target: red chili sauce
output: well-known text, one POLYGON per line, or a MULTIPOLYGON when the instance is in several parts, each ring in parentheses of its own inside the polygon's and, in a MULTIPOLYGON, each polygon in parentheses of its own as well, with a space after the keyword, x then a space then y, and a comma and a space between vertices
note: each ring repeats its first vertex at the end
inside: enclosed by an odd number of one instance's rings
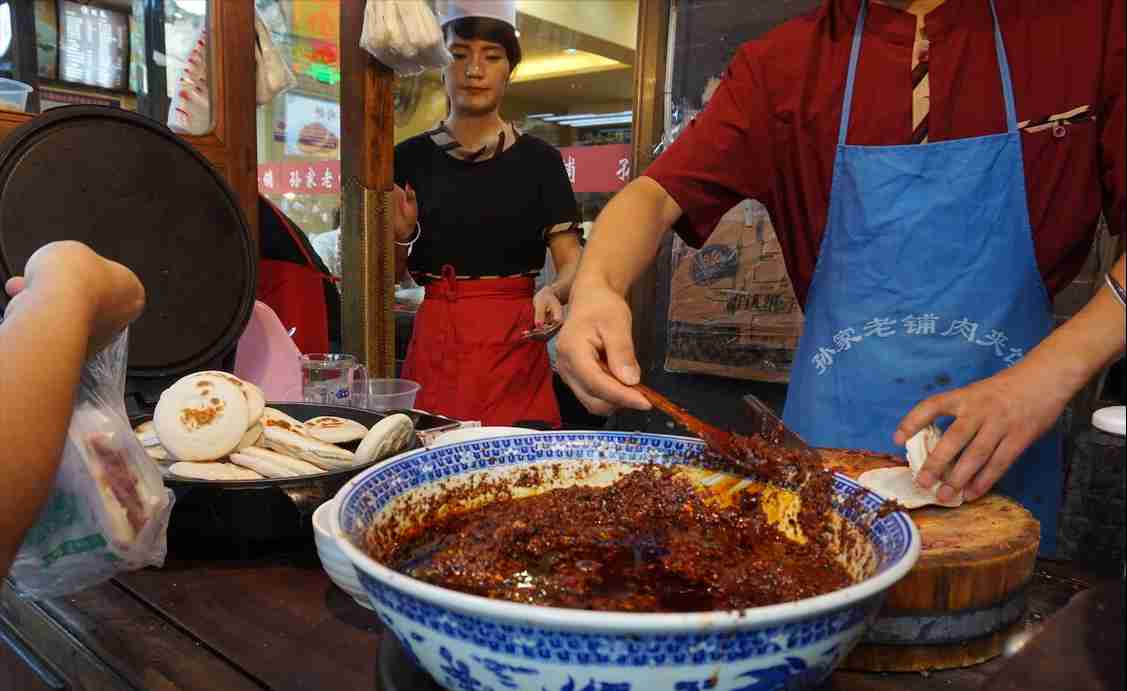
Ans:
POLYGON ((813 482, 821 491, 803 491, 804 503, 797 522, 809 539, 805 545, 791 541, 766 521, 758 493, 742 491, 728 507, 705 501, 693 486, 671 468, 653 465, 639 468, 606 488, 575 486, 520 499, 503 499, 473 510, 446 516, 408 531, 406 536, 373 557, 412 577, 457 591, 522 603, 593 610, 635 612, 688 612, 741 609, 802 599, 846 587, 853 582, 822 538, 829 497, 825 477, 813 482))

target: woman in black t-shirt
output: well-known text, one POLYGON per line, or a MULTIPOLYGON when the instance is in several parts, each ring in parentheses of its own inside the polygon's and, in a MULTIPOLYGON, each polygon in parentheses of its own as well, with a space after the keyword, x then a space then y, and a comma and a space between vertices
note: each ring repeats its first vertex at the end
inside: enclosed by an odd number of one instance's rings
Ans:
POLYGON ((397 271, 406 269, 427 291, 417 317, 402 376, 422 383, 417 407, 463 420, 479 420, 486 426, 536 420, 558 428, 560 419, 545 342, 526 338, 526 331, 561 319, 580 254, 578 209, 560 154, 555 148, 501 120, 498 111, 509 79, 521 56, 512 16, 465 16, 443 24, 453 63, 443 74, 452 114, 437 129, 402 142, 395 149, 394 231, 398 242, 397 271), (534 278, 544 264, 546 248, 550 250, 558 274, 555 281, 534 293, 534 278))

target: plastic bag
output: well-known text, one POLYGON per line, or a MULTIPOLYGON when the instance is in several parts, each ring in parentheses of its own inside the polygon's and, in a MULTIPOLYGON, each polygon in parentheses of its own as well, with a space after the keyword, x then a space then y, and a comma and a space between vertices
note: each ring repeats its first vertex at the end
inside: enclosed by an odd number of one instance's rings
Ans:
POLYGON ((83 372, 61 462, 51 495, 17 553, 9 573, 21 594, 33 598, 64 596, 104 582, 119 573, 163 564, 166 554, 166 532, 175 496, 164 485, 160 471, 144 450, 130 426, 124 404, 128 347, 125 331, 116 341, 88 362, 83 372))
POLYGON ((382 63, 391 68, 400 76, 416 75, 427 69, 444 68, 451 63, 452 57, 446 47, 441 29, 433 12, 424 0, 367 0, 360 45, 382 63))
POLYGON ((211 112, 211 96, 208 75, 208 35, 206 29, 201 29, 188 56, 186 66, 181 70, 174 95, 169 109, 167 125, 172 131, 180 134, 197 135, 207 134, 212 129, 211 112))
POLYGON ((259 105, 268 103, 281 94, 297 86, 296 78, 274 43, 270 32, 261 16, 256 10, 255 17, 256 39, 255 55, 256 59, 256 100, 259 105))

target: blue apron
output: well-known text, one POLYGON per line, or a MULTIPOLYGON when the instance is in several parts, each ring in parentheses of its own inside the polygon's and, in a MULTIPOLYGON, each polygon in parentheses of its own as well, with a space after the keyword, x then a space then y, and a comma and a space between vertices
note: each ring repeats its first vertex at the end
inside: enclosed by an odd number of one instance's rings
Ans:
MULTIPOLYGON (((903 454, 891 440, 897 424, 910 409, 927 397, 986 378, 1015 363, 1051 331, 1050 303, 1035 260, 1010 72, 992 0, 997 59, 1004 91, 1007 132, 979 137, 906 146, 858 146, 846 144, 856 69, 868 5, 863 1, 853 37, 826 228, 805 311, 805 326, 792 372, 783 420, 813 445, 903 454)), ((1062 491, 1060 431, 1054 429, 1029 448, 995 487, 1023 503, 1041 523, 1041 553, 1055 553, 1057 517, 1062 491)))

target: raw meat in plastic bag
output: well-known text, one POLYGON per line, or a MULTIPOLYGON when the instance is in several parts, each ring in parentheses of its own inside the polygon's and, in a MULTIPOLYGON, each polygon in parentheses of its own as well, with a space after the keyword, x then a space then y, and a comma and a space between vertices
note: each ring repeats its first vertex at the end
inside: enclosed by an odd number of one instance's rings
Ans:
POLYGON ((124 331, 117 340, 88 362, 83 371, 61 461, 52 493, 32 528, 28 531, 9 572, 22 596, 40 598, 67 595, 104 582, 119 573, 163 564, 166 554, 166 532, 175 496, 164 486, 160 470, 149 457, 130 427, 124 404, 127 358, 127 335, 124 331))

